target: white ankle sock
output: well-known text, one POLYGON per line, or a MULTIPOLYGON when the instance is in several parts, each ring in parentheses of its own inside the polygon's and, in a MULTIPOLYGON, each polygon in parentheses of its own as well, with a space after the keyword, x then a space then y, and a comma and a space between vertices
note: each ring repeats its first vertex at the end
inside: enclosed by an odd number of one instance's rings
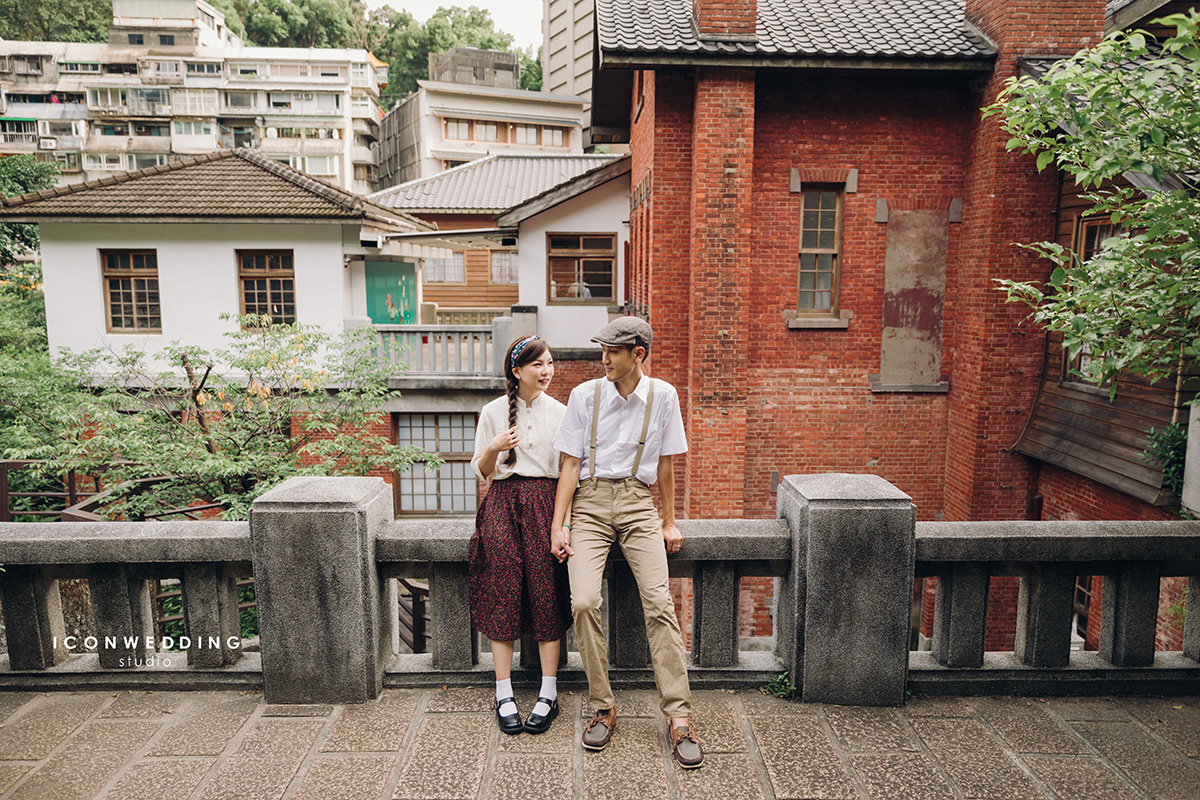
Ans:
MULTIPOLYGON (((540 689, 539 696, 552 700, 557 699, 557 678, 553 677, 543 676, 540 689)), ((549 713, 551 707, 540 701, 534 705, 533 713, 543 716, 549 713)))
MULTIPOLYGON (((511 698, 513 694, 511 679, 496 680, 496 698, 498 701, 504 698, 511 698)), ((498 712, 501 716, 508 716, 519 713, 514 702, 510 701, 501 705, 498 712)))

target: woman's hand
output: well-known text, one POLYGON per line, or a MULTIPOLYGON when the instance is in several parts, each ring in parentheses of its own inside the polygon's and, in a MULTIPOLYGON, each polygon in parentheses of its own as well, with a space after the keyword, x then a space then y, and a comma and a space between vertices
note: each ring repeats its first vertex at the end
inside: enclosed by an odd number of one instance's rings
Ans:
POLYGON ((513 426, 494 437, 488 446, 492 451, 497 453, 515 448, 518 443, 517 425, 513 426))
POLYGON ((551 531, 551 553, 560 563, 565 561, 568 557, 574 555, 573 551, 570 546, 571 529, 566 523, 551 531))

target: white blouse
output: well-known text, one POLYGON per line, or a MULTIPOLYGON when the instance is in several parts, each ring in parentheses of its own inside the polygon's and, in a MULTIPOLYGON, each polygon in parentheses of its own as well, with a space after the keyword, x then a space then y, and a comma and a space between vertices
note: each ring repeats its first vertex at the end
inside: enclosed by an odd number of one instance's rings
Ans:
MULTIPOLYGON (((555 441, 567 407, 543 392, 528 407, 525 401, 518 398, 517 420, 518 438, 516 462, 510 466, 504 463, 508 453, 506 449, 497 455, 495 468, 490 479, 501 480, 515 474, 526 477, 543 477, 558 478, 560 455, 555 446, 555 441)), ((489 442, 508 428, 508 397, 504 395, 490 402, 481 409, 476 430, 475 449, 471 464, 473 470, 481 481, 489 478, 481 473, 479 463, 489 442)))

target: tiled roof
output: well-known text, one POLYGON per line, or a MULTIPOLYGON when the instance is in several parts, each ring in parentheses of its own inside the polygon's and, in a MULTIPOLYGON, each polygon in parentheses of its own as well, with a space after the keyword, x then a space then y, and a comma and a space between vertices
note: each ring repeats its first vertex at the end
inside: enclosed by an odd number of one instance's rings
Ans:
POLYGON ((595 169, 601 168, 618 156, 610 155, 514 155, 490 155, 429 177, 410 181, 370 195, 369 199, 390 208, 411 212, 434 213, 500 213, 595 169))
POLYGON ((357 195, 308 176, 247 148, 223 150, 133 172, 118 173, 101 179, 52 188, 15 197, 0 198, 0 218, 28 218, 85 217, 99 219, 121 217, 219 219, 244 218, 293 218, 311 220, 343 220, 367 217, 397 223, 406 228, 426 229, 430 226, 414 218, 381 207, 357 195))
POLYGON ((995 47, 967 24, 962 0, 757 0, 757 41, 718 41, 698 39, 693 19, 693 0, 596 0, 596 18, 602 54, 670 54, 724 57, 820 57, 989 60, 995 53, 995 47))

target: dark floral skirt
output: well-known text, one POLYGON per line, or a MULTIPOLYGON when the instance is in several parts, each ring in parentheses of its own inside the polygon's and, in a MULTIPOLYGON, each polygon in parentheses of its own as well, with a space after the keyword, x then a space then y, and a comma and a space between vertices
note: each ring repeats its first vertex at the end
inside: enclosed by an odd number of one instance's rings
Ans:
POLYGON ((477 513, 476 529, 469 546, 469 598, 473 626, 490 639, 496 641, 514 641, 529 632, 539 642, 559 640, 570 627, 572 620, 566 564, 558 562, 550 553, 550 536, 557 480, 552 478, 530 478, 515 475, 492 483, 477 513))

